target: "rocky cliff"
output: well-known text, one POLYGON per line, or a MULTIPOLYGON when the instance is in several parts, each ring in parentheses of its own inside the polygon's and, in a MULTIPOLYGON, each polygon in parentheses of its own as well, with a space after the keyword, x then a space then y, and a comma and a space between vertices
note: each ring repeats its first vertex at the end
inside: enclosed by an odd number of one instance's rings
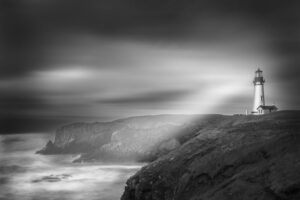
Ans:
POLYGON ((36 153, 45 154, 53 154, 84 153, 92 151, 96 148, 110 142, 110 138, 112 133, 118 124, 102 123, 76 123, 67 125, 57 129, 55 136, 54 142, 49 141, 45 147, 36 153))
POLYGON ((115 160, 119 161, 121 160, 128 161, 132 160, 136 161, 154 159, 162 154, 167 153, 180 145, 179 137, 177 141, 177 135, 195 124, 194 120, 190 120, 191 116, 179 115, 158 115, 156 116, 144 116, 127 118, 105 123, 76 123, 64 126, 60 128, 56 131, 54 142, 50 141, 47 144, 43 149, 37 152, 41 154, 65 154, 69 153, 74 154, 83 154, 80 158, 75 161, 79 162, 86 161, 103 161, 107 160, 111 161, 115 160))
POLYGON ((122 200, 226 200, 255 199, 278 200, 285 200, 300 199, 300 111, 283 111, 261 116, 212 116, 199 119, 194 127, 184 134, 178 134, 177 141, 181 141, 179 146, 167 154, 163 155, 143 168, 128 180, 122 200))

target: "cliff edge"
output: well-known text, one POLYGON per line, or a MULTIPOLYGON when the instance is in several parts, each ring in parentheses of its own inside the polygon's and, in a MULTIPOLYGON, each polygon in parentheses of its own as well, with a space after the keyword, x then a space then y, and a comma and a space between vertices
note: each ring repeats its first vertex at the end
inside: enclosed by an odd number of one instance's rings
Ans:
POLYGON ((191 116, 183 115, 154 115, 152 116, 146 116, 132 117, 104 123, 97 122, 93 123, 74 123, 59 128, 56 132, 54 141, 49 141, 44 148, 37 152, 40 154, 81 154, 81 157, 74 162, 112 161, 146 161, 153 160, 162 155, 180 146, 180 143, 177 139, 178 134, 184 132, 195 124, 194 120, 190 120, 191 116))
MULTIPOLYGON (((122 200, 218 200, 262 199, 271 200, 287 200, 300 199, 300 111, 282 111, 260 116, 216 116, 209 120, 208 126, 197 126, 192 132, 188 133, 182 144, 176 149, 161 157, 144 167, 127 181, 122 200)), ((199 124, 204 123, 200 119, 199 124)))

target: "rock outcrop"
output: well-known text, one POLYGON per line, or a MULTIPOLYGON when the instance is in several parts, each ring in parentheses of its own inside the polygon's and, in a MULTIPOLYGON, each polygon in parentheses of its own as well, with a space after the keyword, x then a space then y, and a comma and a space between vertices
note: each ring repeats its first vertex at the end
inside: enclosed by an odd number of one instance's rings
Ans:
POLYGON ((252 199, 281 200, 292 200, 300 199, 300 111, 282 111, 260 116, 211 116, 198 121, 197 125, 184 134, 179 134, 177 138, 181 145, 170 152, 161 156, 143 168, 128 180, 122 200, 228 200, 252 199))
POLYGON ((64 126, 58 129, 56 133, 54 142, 49 141, 45 147, 36 153, 45 154, 81 154, 81 157, 74 162, 109 161, 148 161, 148 158, 152 160, 180 146, 178 134, 183 132, 194 125, 194 121, 189 119, 192 116, 178 115, 159 115, 155 116, 144 116, 127 118, 105 123, 76 123, 64 126))
POLYGON ((54 142, 49 141, 45 147, 36 153, 45 154, 68 154, 85 153, 93 151, 96 148, 110 142, 110 138, 113 131, 115 127, 111 124, 107 123, 95 123, 76 123, 64 126, 60 128, 56 131, 54 142))

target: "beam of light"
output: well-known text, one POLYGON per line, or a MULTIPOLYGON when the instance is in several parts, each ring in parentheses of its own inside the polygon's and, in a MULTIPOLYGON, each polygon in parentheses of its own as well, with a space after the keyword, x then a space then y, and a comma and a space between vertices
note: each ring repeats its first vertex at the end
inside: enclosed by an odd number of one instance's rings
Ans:
POLYGON ((208 88, 203 92, 195 93, 195 94, 188 97, 189 98, 184 101, 187 102, 185 107, 180 108, 180 110, 183 110, 185 114, 200 114, 198 113, 207 114, 212 114, 217 112, 217 108, 218 106, 228 102, 229 101, 234 97, 239 95, 243 90, 245 87, 242 85, 235 83, 227 83, 229 84, 225 84, 212 88, 213 89, 208 88))

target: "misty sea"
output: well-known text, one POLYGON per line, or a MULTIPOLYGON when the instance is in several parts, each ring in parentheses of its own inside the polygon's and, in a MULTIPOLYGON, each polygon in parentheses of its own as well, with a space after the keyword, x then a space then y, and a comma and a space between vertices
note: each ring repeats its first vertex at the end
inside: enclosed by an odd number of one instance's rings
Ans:
POLYGON ((44 146, 51 136, 47 134, 17 134, 13 135, 0 135, 0 200, 74 200, 88 199, 91 200, 119 200, 124 190, 126 180, 143 166, 135 163, 130 164, 88 163, 71 163, 75 159, 75 155, 39 155, 34 153, 44 146))

